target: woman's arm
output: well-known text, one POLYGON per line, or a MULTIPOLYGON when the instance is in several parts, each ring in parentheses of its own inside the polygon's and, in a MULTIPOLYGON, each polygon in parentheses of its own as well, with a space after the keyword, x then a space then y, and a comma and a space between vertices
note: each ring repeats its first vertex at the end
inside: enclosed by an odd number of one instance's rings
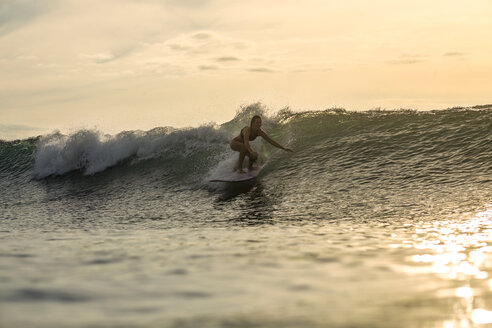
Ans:
POLYGON ((288 148, 285 148, 272 139, 262 130, 260 130, 260 135, 268 142, 274 146, 281 149, 286 151, 288 152, 292 152, 292 150, 288 148))

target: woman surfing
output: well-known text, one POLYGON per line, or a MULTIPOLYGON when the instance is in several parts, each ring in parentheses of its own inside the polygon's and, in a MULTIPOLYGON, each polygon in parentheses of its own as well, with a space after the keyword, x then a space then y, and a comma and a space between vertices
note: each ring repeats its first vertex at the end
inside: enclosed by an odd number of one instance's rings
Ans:
POLYGON ((253 163, 257 160, 258 156, 257 152, 252 149, 249 142, 255 140, 259 136, 263 137, 267 141, 274 146, 288 152, 292 152, 292 150, 288 148, 285 148, 272 139, 261 129, 262 121, 261 116, 255 115, 251 120, 250 126, 246 126, 240 131, 240 135, 236 137, 231 141, 230 146, 232 150, 239 152, 238 168, 237 173, 246 173, 242 168, 243 162, 246 155, 249 159, 248 170, 254 170, 253 163))

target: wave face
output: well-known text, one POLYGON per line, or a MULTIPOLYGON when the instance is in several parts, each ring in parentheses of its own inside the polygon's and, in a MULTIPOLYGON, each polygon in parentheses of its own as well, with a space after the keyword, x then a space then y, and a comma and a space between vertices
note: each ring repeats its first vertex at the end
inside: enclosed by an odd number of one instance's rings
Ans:
POLYGON ((321 171, 326 169, 324 164, 343 170, 367 171, 369 176, 376 178, 382 175, 409 182, 425 179, 443 183, 469 177, 490 179, 492 152, 492 114, 491 109, 477 110, 456 109, 430 112, 404 111, 388 111, 348 112, 341 110, 295 114, 286 113, 281 120, 295 136, 295 148, 303 155, 295 157, 298 168, 306 168, 321 171))
POLYGON ((490 182, 492 157, 492 107, 463 108, 425 112, 409 110, 352 112, 341 109, 307 112, 295 112, 285 109, 273 115, 268 115, 267 111, 261 104, 254 104, 240 109, 234 119, 221 125, 206 125, 196 128, 179 129, 169 128, 158 128, 148 131, 127 131, 114 135, 107 135, 95 130, 83 130, 67 135, 56 132, 49 135, 23 140, 0 142, 0 176, 11 187, 49 177, 75 175, 79 177, 110 174, 130 175, 136 179, 145 180, 145 175, 138 177, 141 167, 160 172, 176 183, 198 184, 217 172, 218 166, 223 170, 232 170, 237 155, 228 148, 229 140, 239 132, 240 128, 248 124, 252 115, 259 114, 263 116, 263 129, 276 140, 291 147, 295 152, 289 156, 262 141, 255 141, 254 147, 261 150, 262 157, 267 159, 269 170, 276 173, 270 176, 284 182, 295 181, 299 179, 317 181, 328 172, 338 172, 338 176, 345 175, 347 187, 354 184, 393 183, 403 186, 415 183, 430 184, 458 184, 465 181, 480 183, 490 182))

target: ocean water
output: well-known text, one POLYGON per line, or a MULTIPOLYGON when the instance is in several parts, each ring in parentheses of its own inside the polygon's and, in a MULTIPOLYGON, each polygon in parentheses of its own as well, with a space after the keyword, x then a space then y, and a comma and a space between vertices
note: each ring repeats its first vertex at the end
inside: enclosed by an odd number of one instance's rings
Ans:
POLYGON ((302 113, 285 110, 270 115, 260 104, 243 107, 230 122, 185 129, 161 127, 148 131, 125 131, 113 136, 94 130, 79 130, 67 135, 59 132, 24 140, 0 141, 0 327, 446 327, 487 327, 492 321, 492 105, 423 112, 413 110, 352 112, 339 109, 302 113), (212 183, 207 180, 232 170, 238 155, 229 149, 229 141, 257 113, 263 115, 263 129, 276 140, 294 150, 294 154, 283 152, 258 139, 252 143, 265 165, 256 181, 239 184, 212 183))

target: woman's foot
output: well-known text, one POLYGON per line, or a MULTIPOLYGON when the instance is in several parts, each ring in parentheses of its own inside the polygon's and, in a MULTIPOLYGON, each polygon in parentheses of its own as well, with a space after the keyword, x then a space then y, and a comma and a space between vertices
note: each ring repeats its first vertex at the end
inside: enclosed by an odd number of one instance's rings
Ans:
POLYGON ((238 169, 237 172, 238 173, 247 173, 242 169, 238 169))
POLYGON ((252 171, 260 169, 259 168, 259 166, 252 166, 247 168, 249 169, 247 170, 252 171))

